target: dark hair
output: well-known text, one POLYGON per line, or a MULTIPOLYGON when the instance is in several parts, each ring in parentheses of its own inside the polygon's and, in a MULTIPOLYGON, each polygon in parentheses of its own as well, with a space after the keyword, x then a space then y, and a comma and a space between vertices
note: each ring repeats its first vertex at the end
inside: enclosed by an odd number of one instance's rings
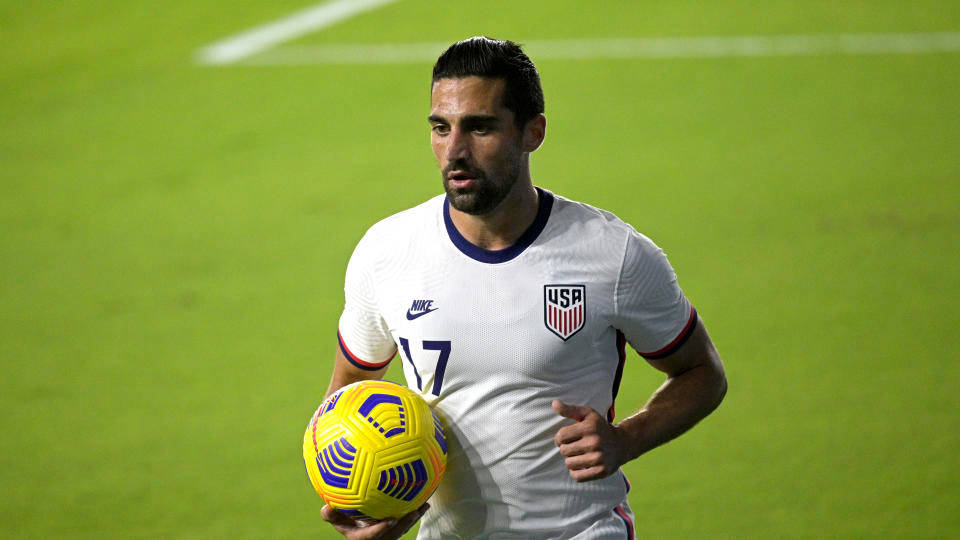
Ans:
POLYGON ((506 40, 497 40, 482 36, 477 36, 453 44, 439 57, 433 69, 432 84, 443 78, 463 78, 473 76, 505 80, 504 106, 513 112, 518 126, 523 126, 531 119, 544 112, 544 100, 539 75, 534 64, 522 50, 519 44, 506 40))

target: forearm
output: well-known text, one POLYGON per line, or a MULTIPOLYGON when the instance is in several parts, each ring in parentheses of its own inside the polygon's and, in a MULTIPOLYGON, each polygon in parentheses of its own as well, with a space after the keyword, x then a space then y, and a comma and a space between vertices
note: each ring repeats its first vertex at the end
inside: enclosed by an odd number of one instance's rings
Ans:
POLYGON ((631 460, 683 434, 718 407, 726 393, 727 385, 722 365, 716 351, 712 350, 697 364, 684 372, 670 376, 639 412, 623 420, 616 426, 622 437, 622 447, 625 451, 624 462, 631 460))

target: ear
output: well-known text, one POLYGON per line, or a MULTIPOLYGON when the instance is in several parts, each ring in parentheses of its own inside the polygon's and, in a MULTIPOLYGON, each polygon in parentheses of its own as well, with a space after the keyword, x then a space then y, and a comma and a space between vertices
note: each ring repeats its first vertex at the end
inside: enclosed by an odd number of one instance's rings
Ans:
POLYGON ((532 152, 538 149, 545 139, 546 125, 546 119, 543 114, 539 114, 526 123, 523 134, 523 148, 525 152, 532 152))

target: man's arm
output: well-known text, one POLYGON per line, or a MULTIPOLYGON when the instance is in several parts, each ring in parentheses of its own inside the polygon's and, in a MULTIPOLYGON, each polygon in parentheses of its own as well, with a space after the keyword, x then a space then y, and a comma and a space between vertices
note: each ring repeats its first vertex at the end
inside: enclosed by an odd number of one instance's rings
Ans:
POLYGON ((555 437, 555 441, 566 461, 571 477, 578 481, 587 481, 605 477, 618 470, 621 465, 679 436, 713 411, 721 402, 727 390, 727 384, 722 362, 701 319, 688 339, 678 350, 666 357, 647 361, 654 367, 667 374, 668 378, 641 410, 613 426, 599 413, 587 407, 554 401, 553 406, 558 414, 576 420, 575 424, 561 428, 555 437))
POLYGON ((363 380, 382 379, 386 373, 388 368, 387 366, 374 371, 359 368, 347 359, 339 345, 336 350, 334 369, 324 399, 325 399, 342 387, 363 380))

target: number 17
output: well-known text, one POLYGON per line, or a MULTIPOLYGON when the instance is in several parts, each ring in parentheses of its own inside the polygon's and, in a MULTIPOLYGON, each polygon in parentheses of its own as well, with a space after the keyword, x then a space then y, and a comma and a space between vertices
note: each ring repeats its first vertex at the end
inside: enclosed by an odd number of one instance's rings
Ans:
MULTIPOLYGON (((424 340, 421 347, 425 350, 439 351, 436 367, 434 373, 434 380, 431 393, 438 397, 440 393, 447 364, 451 350, 451 341, 440 341, 424 340)), ((422 380, 410 353, 409 342, 406 338, 400 337, 399 340, 405 357, 412 367, 417 381, 418 390, 423 390, 422 385, 422 380)))

